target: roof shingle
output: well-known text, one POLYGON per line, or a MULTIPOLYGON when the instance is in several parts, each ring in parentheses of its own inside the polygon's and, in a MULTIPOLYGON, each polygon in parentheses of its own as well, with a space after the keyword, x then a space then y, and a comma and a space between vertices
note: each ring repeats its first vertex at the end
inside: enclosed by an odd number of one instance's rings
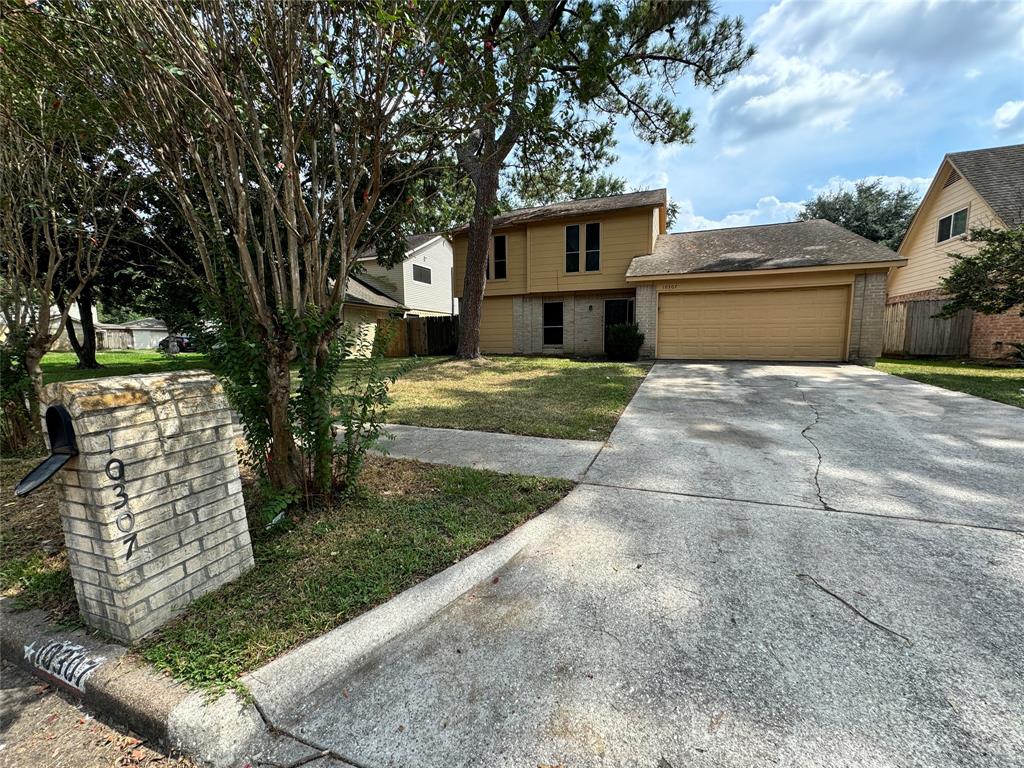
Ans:
POLYGON ((830 266, 846 264, 902 261, 901 257, 886 247, 868 240, 826 220, 816 220, 659 235, 653 253, 633 258, 626 277, 639 278, 666 275, 830 266))
POLYGON ((1024 222, 1024 144, 952 153, 947 154, 947 158, 1008 227, 1014 227, 1024 222))

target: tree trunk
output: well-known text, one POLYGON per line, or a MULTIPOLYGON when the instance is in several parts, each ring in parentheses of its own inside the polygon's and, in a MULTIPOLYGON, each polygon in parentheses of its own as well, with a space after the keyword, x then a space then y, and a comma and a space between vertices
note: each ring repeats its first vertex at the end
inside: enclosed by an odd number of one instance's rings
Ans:
POLYGON ((272 487, 277 490, 295 489, 301 493, 305 493, 302 480, 302 457, 294 438, 289 411, 291 388, 289 357, 280 350, 271 349, 268 371, 267 409, 271 434, 270 454, 268 458, 268 474, 272 487))
MULTIPOLYGON (((317 400, 327 411, 313 415, 315 421, 310 427, 312 434, 311 456, 309 457, 313 467, 313 475, 314 493, 326 498, 332 491, 333 481, 334 436, 332 432, 331 395, 333 383, 325 382, 323 391, 319 392, 317 400)), ((317 369, 309 372, 311 381, 316 385, 320 378, 318 372, 327 366, 330 350, 329 337, 315 341, 314 361, 317 369)))
POLYGON ((500 163, 481 166, 474 179, 476 190, 473 215, 469 228, 463 291, 459 309, 460 315, 460 332, 457 356, 463 359, 473 359, 480 356, 479 342, 483 300, 487 276, 487 263, 493 229, 494 211, 498 194, 500 163))
MULTIPOLYGON (((92 286, 88 282, 80 293, 77 301, 81 322, 82 337, 80 347, 75 349, 79 362, 77 367, 84 369, 97 369, 101 367, 96 358, 96 331, 93 317, 94 299, 92 286)), ((69 337, 71 324, 69 322, 69 337)))
POLYGON ((25 364, 31 382, 30 413, 32 419, 36 420, 41 419, 40 406, 44 399, 43 394, 43 377, 41 367, 41 360, 48 348, 40 349, 38 344, 30 344, 25 353, 25 364))

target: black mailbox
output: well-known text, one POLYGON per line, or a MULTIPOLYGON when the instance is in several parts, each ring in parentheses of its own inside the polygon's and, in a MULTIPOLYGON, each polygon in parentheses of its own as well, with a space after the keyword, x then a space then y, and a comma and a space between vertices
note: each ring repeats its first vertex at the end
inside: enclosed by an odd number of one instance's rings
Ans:
POLYGON ((78 451, 71 416, 63 405, 53 405, 48 407, 45 413, 45 422, 51 450, 51 454, 19 482, 15 489, 15 493, 18 497, 27 495, 47 481, 73 457, 77 455, 78 451))

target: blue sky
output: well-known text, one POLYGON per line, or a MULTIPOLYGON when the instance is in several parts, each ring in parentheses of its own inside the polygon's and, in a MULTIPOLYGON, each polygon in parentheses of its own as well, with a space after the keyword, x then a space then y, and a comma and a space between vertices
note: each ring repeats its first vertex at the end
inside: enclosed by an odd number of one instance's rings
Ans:
POLYGON ((676 97, 680 104, 692 107, 697 128, 693 145, 651 147, 635 140, 627 124, 617 130, 619 160, 612 170, 640 189, 666 186, 681 209, 674 231, 792 221, 801 204, 819 191, 851 184, 854 180, 879 177, 888 185, 906 184, 923 192, 946 152, 1024 142, 1024 2, 913 1, 859 2, 852 0, 780 0, 776 2, 722 2, 719 9, 725 14, 742 16, 759 51, 752 62, 715 95, 680 82, 676 97))

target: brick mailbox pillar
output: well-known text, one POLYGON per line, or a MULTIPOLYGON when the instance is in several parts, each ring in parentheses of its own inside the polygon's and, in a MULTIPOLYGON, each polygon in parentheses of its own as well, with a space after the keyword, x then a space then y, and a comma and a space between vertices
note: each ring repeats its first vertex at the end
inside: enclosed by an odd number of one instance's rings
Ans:
POLYGON ((54 475, 68 555, 80 610, 86 623, 121 641, 133 643, 169 620, 195 599, 236 578, 254 565, 241 489, 231 412, 218 381, 206 372, 187 372, 116 377, 52 384, 46 389, 47 405, 63 405, 70 414, 79 453, 54 475))

